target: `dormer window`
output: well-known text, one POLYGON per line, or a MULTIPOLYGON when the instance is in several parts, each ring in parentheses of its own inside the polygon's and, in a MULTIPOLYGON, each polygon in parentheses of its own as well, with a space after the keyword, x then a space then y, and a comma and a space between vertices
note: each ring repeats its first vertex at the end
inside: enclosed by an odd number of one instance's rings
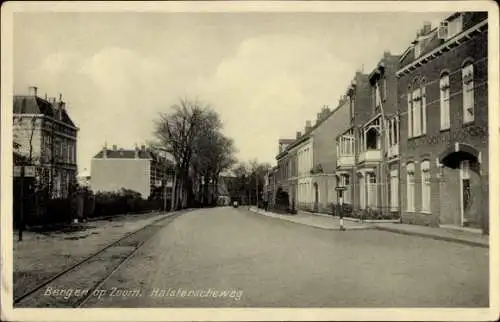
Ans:
POLYGON ((451 38, 458 34, 462 31, 463 21, 463 16, 464 15, 460 14, 452 20, 447 23, 447 39, 451 38))

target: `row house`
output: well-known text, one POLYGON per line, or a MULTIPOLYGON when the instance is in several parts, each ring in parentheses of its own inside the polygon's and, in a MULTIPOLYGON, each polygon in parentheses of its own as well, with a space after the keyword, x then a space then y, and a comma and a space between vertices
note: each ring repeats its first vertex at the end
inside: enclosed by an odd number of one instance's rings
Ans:
MULTIPOLYGON (((110 192, 117 191, 123 188, 139 192, 144 199, 151 197, 157 194, 167 193, 167 199, 170 199, 173 183, 173 172, 174 162, 172 156, 166 152, 158 151, 143 146, 132 149, 123 149, 113 145, 113 149, 108 149, 105 145, 100 152, 95 155, 91 161, 91 188, 95 191, 110 192)), ((159 195, 156 197, 163 197, 159 195)))
POLYGON ((13 134, 15 145, 15 154, 21 157, 14 161, 28 163, 35 166, 36 171, 35 175, 38 187, 45 190, 51 198, 65 198, 69 196, 76 185, 77 165, 77 135, 79 130, 68 114, 66 103, 62 99, 62 94, 58 99, 51 97, 42 98, 38 96, 37 87, 29 87, 29 95, 15 95, 13 102, 13 134))
POLYGON ((400 116, 401 196, 402 222, 434 226, 456 226, 476 228, 488 232, 488 50, 488 31, 487 12, 459 12, 450 16, 433 29, 427 24, 418 32, 417 36, 400 58, 399 69, 396 73, 398 80, 398 101, 400 116))
POLYGON ((338 105, 335 109, 331 110, 327 107, 323 107, 321 111, 317 114, 317 119, 313 126, 309 120, 306 123, 304 135, 297 134, 297 141, 289 148, 289 154, 296 154, 297 164, 295 173, 297 177, 291 177, 297 182, 292 193, 295 197, 294 203, 297 204, 299 210, 303 210, 317 212, 328 212, 330 209, 330 204, 336 201, 336 191, 335 193, 336 179, 335 175, 337 152, 333 138, 344 132, 348 128, 348 123, 350 110, 346 98, 342 97, 339 101, 338 105))
POLYGON ((277 167, 276 172, 274 175, 276 186, 275 184, 274 201, 275 205, 279 204, 282 206, 287 206, 291 204, 290 193, 289 185, 290 185, 289 179, 291 174, 291 165, 290 158, 288 153, 289 147, 296 140, 292 139, 280 139, 278 143, 278 154, 276 157, 277 163, 277 167))

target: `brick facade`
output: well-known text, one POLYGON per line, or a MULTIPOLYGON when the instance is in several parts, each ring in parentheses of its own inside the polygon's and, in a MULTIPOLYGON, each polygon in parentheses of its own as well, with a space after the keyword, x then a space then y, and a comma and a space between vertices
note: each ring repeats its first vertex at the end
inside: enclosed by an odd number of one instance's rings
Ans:
POLYGON ((488 104, 487 81, 487 25, 469 34, 467 30, 486 20, 487 13, 462 13, 463 24, 462 33, 451 39, 445 40, 438 37, 436 29, 428 34, 420 57, 425 57, 426 53, 439 52, 435 56, 427 59, 410 71, 405 68, 415 60, 414 49, 410 47, 400 65, 398 84, 398 102, 401 121, 400 128, 402 157, 400 170, 401 171, 402 222, 434 226, 444 225, 467 226, 482 228, 487 232, 488 212, 488 187, 488 104), (425 102, 426 122, 425 133, 416 137, 409 137, 408 94, 414 87, 415 81, 425 88, 425 102), (474 121, 464 124, 464 105, 462 69, 469 60, 473 64, 474 104, 474 121), (449 76, 449 129, 441 129, 441 93, 443 89, 441 78, 447 72, 449 76), (430 210, 423 211, 424 185, 422 165, 427 160, 430 165, 430 210), (407 164, 414 167, 414 210, 408 208, 407 164), (470 160, 470 171, 466 171, 469 178, 462 182, 460 164, 464 160, 470 160), (464 197, 461 184, 470 185, 470 193, 464 197), (469 201, 462 215, 463 198, 469 201), (459 43, 453 40, 458 37, 459 43))

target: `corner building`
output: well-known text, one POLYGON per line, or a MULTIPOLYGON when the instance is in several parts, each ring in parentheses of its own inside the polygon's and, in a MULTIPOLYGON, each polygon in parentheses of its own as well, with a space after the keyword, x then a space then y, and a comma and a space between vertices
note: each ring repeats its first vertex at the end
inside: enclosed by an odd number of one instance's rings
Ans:
POLYGON ((398 78, 398 102, 400 118, 401 192, 402 221, 406 223, 435 226, 451 226, 477 228, 488 234, 488 74, 487 41, 488 33, 487 13, 477 12, 457 12, 441 22, 434 30, 427 24, 418 32, 417 37, 400 58, 399 69, 396 74, 398 78))

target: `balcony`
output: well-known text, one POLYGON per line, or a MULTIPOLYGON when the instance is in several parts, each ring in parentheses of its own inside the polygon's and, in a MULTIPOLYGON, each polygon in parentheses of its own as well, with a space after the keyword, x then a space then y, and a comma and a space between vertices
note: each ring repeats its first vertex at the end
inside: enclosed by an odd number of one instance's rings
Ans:
POLYGON ((353 167, 355 164, 355 156, 353 155, 342 155, 338 157, 336 165, 338 166, 336 167, 353 167))
POLYGON ((365 162, 378 162, 382 160, 382 157, 381 150, 368 150, 361 152, 359 155, 359 161, 360 163, 365 162))

